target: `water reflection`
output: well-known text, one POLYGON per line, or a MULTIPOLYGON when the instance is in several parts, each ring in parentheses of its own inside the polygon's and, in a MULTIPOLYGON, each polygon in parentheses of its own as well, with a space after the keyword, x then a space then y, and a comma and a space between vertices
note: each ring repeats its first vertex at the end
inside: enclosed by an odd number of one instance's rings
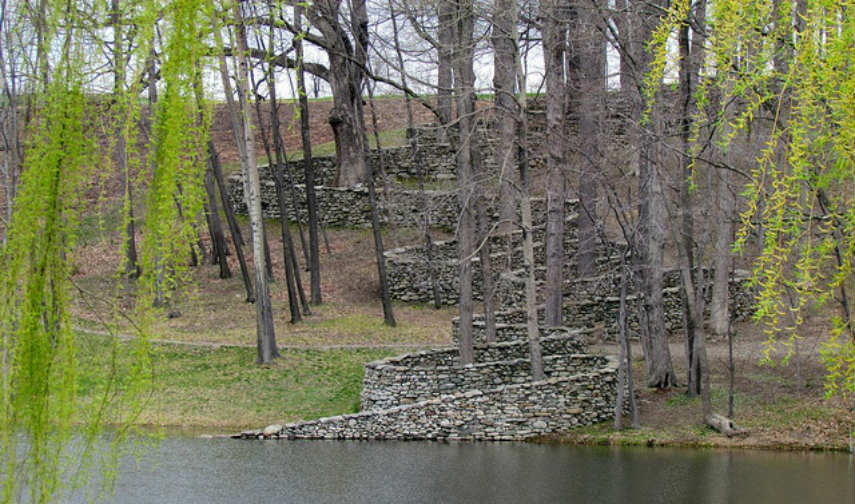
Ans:
POLYGON ((275 502, 410 502, 415 503, 460 502, 693 503, 855 503, 855 478, 852 456, 837 454, 787 453, 667 449, 547 446, 511 443, 449 444, 440 443, 213 440, 169 437, 143 459, 123 461, 113 503, 179 502, 188 503, 275 502))

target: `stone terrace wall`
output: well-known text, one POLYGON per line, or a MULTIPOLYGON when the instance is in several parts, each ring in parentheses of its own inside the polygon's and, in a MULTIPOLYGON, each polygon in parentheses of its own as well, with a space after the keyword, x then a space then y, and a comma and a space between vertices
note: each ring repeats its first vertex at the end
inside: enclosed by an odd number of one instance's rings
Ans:
MULTIPOLYGON (((446 347, 437 349, 420 351, 373 362, 366 365, 366 369, 372 369, 385 364, 401 367, 449 367, 459 364, 457 347, 446 347)), ((541 348, 543 355, 584 353, 585 348, 583 336, 588 332, 584 329, 557 328, 542 328, 541 348)), ((505 341, 501 340, 489 345, 477 341, 474 347, 474 362, 486 362, 508 360, 527 357, 529 353, 528 342, 517 338, 505 341)))
MULTIPOLYGON (((570 280, 565 289, 564 320, 565 326, 590 329, 601 328, 605 337, 610 340, 615 340, 619 333, 618 319, 619 309, 618 285, 605 275, 595 278, 570 280)), ((748 282, 749 275, 747 271, 737 270, 729 283, 730 316, 736 321, 746 320, 754 314, 754 297, 748 282)), ((675 333, 683 328, 682 309, 679 282, 679 270, 670 270, 665 273, 663 294, 665 309, 666 329, 675 333)), ((517 305, 496 313, 497 329, 504 340, 526 339, 526 317, 521 298, 517 305)), ((641 295, 631 293, 627 298, 628 330, 632 338, 638 337, 638 313, 641 308, 641 295)), ((479 342, 483 337, 484 325, 483 314, 474 314, 474 339, 479 342)), ((521 280, 515 280, 515 287, 506 287, 507 292, 520 292, 521 280)), ((459 333, 457 318, 452 326, 452 337, 455 342, 459 333)), ((543 306, 538 306, 538 324, 543 324, 543 306)), ((712 289, 708 287, 704 290, 708 309, 712 289)), ((711 271, 704 276, 710 279, 711 271)))
MULTIPOLYGON (((455 193, 446 191, 420 191, 394 188, 387 193, 379 188, 377 193, 381 224, 385 223, 404 226, 414 226, 420 224, 424 208, 428 209, 432 223, 438 227, 453 229, 457 222, 458 208, 455 193)), ((370 226, 370 214, 371 210, 367 188, 362 186, 347 188, 316 186, 320 219, 325 225, 333 227, 363 228, 370 226)), ((280 213, 274 182, 265 178, 261 183, 262 214, 268 218, 280 218, 280 213)), ((247 210, 243 192, 243 176, 233 175, 228 178, 228 195, 235 212, 245 214, 247 210)), ((297 214, 304 223, 307 219, 304 185, 298 185, 296 190, 297 214)), ((291 195, 290 191, 285 197, 291 216, 291 195)))
MULTIPOLYGON (((613 417, 613 409, 616 398, 616 383, 617 361, 613 358, 606 358, 606 364, 596 371, 572 376, 548 378, 542 381, 463 391, 420 402, 388 409, 345 415, 286 425, 270 437, 291 439, 434 440, 523 440, 549 433, 567 431, 577 427, 607 420, 613 417)), ((260 431, 249 431, 237 436, 245 438, 263 437, 260 431)))
MULTIPOLYGON (((400 178, 410 178, 418 176, 418 167, 413 165, 411 151, 408 146, 385 148, 381 152, 373 149, 369 155, 369 159, 378 170, 382 166, 386 176, 400 178)), ((450 179, 455 177, 456 163, 455 151, 448 145, 436 144, 420 150, 420 156, 422 163, 423 176, 428 180, 437 178, 450 179)), ((335 156, 313 156, 313 166, 316 185, 334 186, 337 164, 335 156)), ((305 174, 302 159, 288 162, 295 184, 305 184, 305 174)), ((259 165, 259 174, 262 180, 272 180, 268 165, 259 165)), ((288 179, 286 174, 285 179, 287 184, 288 179)))
MULTIPOLYGON (((530 382, 532 378, 530 359, 525 358, 488 362, 457 367, 442 366, 438 367, 407 367, 384 364, 366 370, 363 386, 362 403, 362 410, 383 409, 431 399, 444 394, 465 390, 481 390, 497 386, 530 382)), ((604 357, 582 354, 571 355, 550 355, 543 358, 544 374, 548 377, 561 377, 590 372, 605 364, 604 357)))
MULTIPOLYGON (((504 384, 521 383, 532 380, 527 341, 487 345, 479 345, 476 349, 475 364, 458 367, 457 349, 443 349, 431 352, 422 352, 370 363, 366 365, 361 398, 362 410, 383 409, 437 397, 441 394, 464 390, 489 388, 504 384)), ((564 334, 543 339, 542 350, 544 356, 544 369, 547 376, 566 376, 591 371, 603 365, 602 357, 581 354, 584 345, 574 334, 564 334)))

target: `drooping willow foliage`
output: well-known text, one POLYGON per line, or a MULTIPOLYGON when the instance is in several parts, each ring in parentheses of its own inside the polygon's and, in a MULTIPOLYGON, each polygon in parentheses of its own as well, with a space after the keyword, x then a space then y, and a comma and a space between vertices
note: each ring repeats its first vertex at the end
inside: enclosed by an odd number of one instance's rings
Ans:
MULTIPOLYGON (((792 353, 809 313, 817 307, 831 306, 837 309, 833 331, 823 340, 822 353, 828 369, 826 392, 855 392, 855 298, 855 274, 855 90, 855 2, 851 0, 708 0, 706 64, 696 96, 700 111, 696 121, 695 140, 700 124, 714 124, 720 129, 720 148, 726 152, 733 137, 749 134, 762 138, 763 146, 752 163, 751 178, 743 193, 745 203, 735 248, 742 251, 756 234, 762 237, 761 252, 754 266, 753 281, 758 293, 756 319, 766 326, 768 350, 782 344, 792 353)), ((664 49, 667 38, 687 16, 689 0, 672 3, 669 15, 654 40, 655 70, 661 76, 667 55, 664 49)))
MULTIPOLYGON (((2 502, 51 502, 96 464, 115 462, 118 444, 127 436, 127 427, 140 412, 152 381, 152 356, 145 323, 137 324, 138 332, 130 343, 120 345, 118 338, 111 338, 102 349, 106 361, 103 395, 82 408, 78 402, 78 363, 80 342, 69 315, 73 291, 71 263, 82 217, 92 205, 86 189, 98 173, 115 168, 98 141, 97 116, 104 111, 88 86, 98 39, 92 33, 105 33, 107 26, 92 26, 92 19, 109 19, 110 3, 43 0, 24 12, 40 41, 31 84, 34 106, 30 129, 25 134, 25 156, 12 220, 7 231, 8 243, 0 252, 0 395, 0 438, 2 454, 2 502), (94 446, 102 427, 108 423, 117 427, 111 431, 112 450, 94 446)), ((119 2, 128 27, 132 25, 136 39, 122 64, 123 82, 111 96, 111 110, 121 126, 115 133, 125 139, 130 168, 123 178, 130 185, 139 180, 147 189, 141 277, 137 286, 139 315, 143 315, 159 292, 169 292, 180 284, 196 233, 194 226, 202 209, 202 147, 207 134, 207 120, 200 121, 194 102, 192 85, 206 41, 199 28, 211 25, 201 17, 210 15, 209 6, 191 0, 161 1, 119 2), (140 148, 142 88, 153 44, 158 44, 160 100, 153 111, 151 143, 140 148)), ((109 484, 112 473, 108 464, 104 479, 109 484)), ((130 204, 126 185, 124 207, 130 204)))

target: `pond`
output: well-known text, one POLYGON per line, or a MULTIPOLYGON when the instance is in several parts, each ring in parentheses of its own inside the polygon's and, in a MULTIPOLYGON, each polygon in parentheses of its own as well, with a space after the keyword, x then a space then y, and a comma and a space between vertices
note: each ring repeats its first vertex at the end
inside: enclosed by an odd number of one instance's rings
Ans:
POLYGON ((855 503, 855 458, 846 454, 639 448, 585 447, 507 443, 357 442, 353 441, 249 441, 169 436, 139 458, 125 458, 120 465, 115 495, 107 500, 118 503, 197 503, 266 502, 327 503, 350 502, 470 502, 687 503, 855 503))

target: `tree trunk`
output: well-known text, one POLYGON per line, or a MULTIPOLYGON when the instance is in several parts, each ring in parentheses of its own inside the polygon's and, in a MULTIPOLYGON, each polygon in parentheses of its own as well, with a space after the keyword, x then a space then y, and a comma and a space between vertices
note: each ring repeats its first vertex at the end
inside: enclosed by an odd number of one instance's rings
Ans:
MULTIPOLYGON (((297 71, 297 83, 300 111, 300 129, 303 152, 303 161, 309 234, 309 261, 311 302, 316 305, 321 304, 322 300, 320 284, 320 276, 318 230, 319 224, 317 195, 316 195, 310 136, 309 110, 305 82, 305 73, 302 66, 303 56, 303 49, 302 40, 296 36, 294 44, 297 60, 300 65, 297 71)), ((302 6, 296 4, 294 8, 295 24, 298 30, 302 29, 301 22, 302 6)))
POLYGON ((458 199, 461 212, 458 229, 459 306, 460 312, 460 332, 459 351, 461 364, 471 364, 474 358, 472 321, 473 317, 472 259, 474 247, 475 222, 473 208, 474 179, 472 171, 472 138, 474 131, 474 98, 473 41, 474 19, 472 0, 457 0, 457 9, 456 19, 457 33, 455 51, 455 87, 457 103, 459 143, 457 151, 457 167, 458 199))
POLYGON ((347 31, 341 24, 341 0, 327 0, 322 2, 311 4, 305 12, 314 26, 322 33, 329 64, 328 80, 333 93, 333 105, 328 117, 328 121, 333 130, 335 142, 338 168, 336 176, 336 185, 346 187, 366 182, 371 174, 365 160, 363 153, 366 147, 363 143, 364 118, 358 113, 361 109, 361 95, 367 51, 367 14, 364 0, 356 0, 350 3, 351 31, 354 37, 353 43, 347 36, 347 31))
POLYGON ((547 169, 546 275, 545 298, 545 322, 547 326, 560 326, 563 322, 562 306, 563 298, 564 232, 566 177, 565 179, 566 113, 564 107, 566 91, 564 71, 565 36, 566 30, 563 12, 556 0, 547 0, 542 3, 543 15, 543 46, 546 82, 546 140, 548 152, 547 169))
POLYGON ((453 108, 453 93, 455 86, 453 78, 453 69, 454 61, 453 50, 455 43, 456 22, 455 5, 455 0, 438 0, 438 18, 439 26, 437 35, 439 47, 438 52, 437 105, 440 117, 442 135, 447 136, 447 127, 451 123, 453 108))
POLYGON ((621 430, 623 409, 625 401, 624 394, 628 391, 633 428, 639 428, 639 423, 637 405, 635 399, 632 369, 632 349, 627 330, 627 288, 629 281, 630 271, 624 254, 622 259, 619 301, 619 313, 618 317, 619 329, 620 357, 617 399, 615 406, 615 421, 614 426, 615 430, 621 430))
MULTIPOLYGON (((647 70, 652 58, 640 42, 633 45, 635 66, 634 70, 635 86, 632 90, 631 114, 633 124, 639 125, 641 129, 634 138, 638 143, 639 155, 639 229, 644 301, 644 313, 642 318, 646 320, 646 342, 645 347, 648 372, 648 386, 667 390, 676 383, 665 327, 663 291, 663 270, 666 215, 665 199, 659 169, 659 147, 657 143, 661 135, 661 106, 654 103, 646 123, 641 120, 646 107, 641 88, 643 84, 641 77, 647 70)), ((648 41, 664 10, 660 1, 649 3, 633 0, 632 7, 634 15, 631 20, 636 22, 632 33, 637 41, 648 41)))
POLYGON ((604 109, 605 75, 603 38, 597 32, 599 12, 588 5, 578 6, 571 27, 571 33, 575 33, 568 56, 571 110, 569 116, 576 118, 578 151, 575 156, 575 163, 578 167, 578 192, 579 204, 578 231, 579 245, 576 255, 579 277, 590 277, 596 275, 597 211, 597 192, 600 161, 598 143, 601 133, 601 117, 604 109))
POLYGON ((234 127, 242 136, 239 151, 246 182, 248 196, 247 200, 252 239, 256 293, 257 339, 257 363, 269 363, 279 355, 276 345, 271 303, 265 268, 264 253, 264 230, 261 210, 260 183, 254 147, 254 135, 248 101, 248 75, 250 71, 246 56, 248 52, 245 29, 240 10, 240 6, 236 4, 233 10, 237 24, 238 60, 238 68, 236 82, 236 89, 238 96, 238 109, 233 111, 234 127))
MULTIPOLYGON (((525 92, 520 93, 517 124, 518 158, 521 184, 520 205, 521 226, 523 231, 523 253, 526 271, 525 284, 526 326, 533 381, 537 381, 544 378, 543 362, 538 325, 536 301, 531 207, 530 192, 531 180, 528 162, 527 148, 528 136, 527 107, 527 96, 525 92)), ((525 89, 525 74, 519 52, 515 64, 520 89, 525 89)))
MULTIPOLYGON (((423 210, 421 223, 425 249, 426 268, 431 285, 434 307, 439 310, 442 305, 439 282, 433 262, 433 242, 430 231, 431 219, 429 200, 424 185, 424 169, 417 136, 415 130, 412 104, 412 100, 409 94, 404 93, 407 113, 407 133, 411 156, 412 165, 417 167, 418 190, 421 197, 423 210)), ((393 2, 389 0, 389 7, 393 30, 393 40, 395 48, 397 61, 400 69, 402 87, 407 88, 407 81, 405 65, 400 45, 398 26, 393 2)))
MULTIPOLYGON (((270 65, 265 76, 270 97, 270 111, 271 133, 274 145, 275 154, 271 150, 268 135, 263 126, 263 120, 260 100, 256 99, 255 104, 260 130, 268 163, 268 170, 273 179, 279 208, 282 242, 283 262, 291 323, 299 323, 302 319, 296 288, 295 274, 299 276, 299 269, 294 256, 295 252, 289 226, 289 214, 286 199, 286 191, 282 172, 285 167, 285 158, 279 130, 278 107, 275 91, 275 80, 272 65, 270 65)), ((258 86, 251 72, 250 75, 256 97, 260 95, 258 86)), ((269 252, 265 241, 265 255, 269 252)), ((293 211, 296 215, 296 206, 293 211)))
POLYGON ((492 43, 494 51, 493 67, 494 71, 493 84, 495 96, 494 101, 496 127, 499 134, 499 142, 495 149, 495 163, 499 168, 500 177, 499 198, 499 233, 507 233, 513 230, 518 220, 517 214, 519 194, 519 176, 516 165, 516 150, 515 146, 516 128, 516 103, 515 94, 517 46, 515 42, 518 18, 517 0, 496 0, 492 17, 492 43))
MULTIPOLYGON (((384 251, 380 226, 375 184, 376 170, 369 156, 367 133, 363 126, 362 132, 364 149, 364 161, 370 172, 368 180, 369 198, 371 209, 371 219, 372 229, 375 245, 375 250, 384 316, 384 322, 387 326, 395 327, 396 323, 393 312, 386 270, 384 251)), ((368 59, 367 51, 368 29, 368 19, 364 0, 358 0, 352 6, 352 12, 355 36, 358 42, 356 50, 357 60, 363 65, 367 65, 368 59)), ((372 115, 376 143, 378 150, 382 152, 376 118, 376 113, 372 115)), ((374 108, 374 97, 371 83, 367 83, 368 95, 373 114, 374 108)), ((359 117, 365 117, 361 100, 357 104, 358 108, 356 112, 359 117)))
POLYGON ((231 273, 227 259, 227 248, 220 218, 218 204, 217 206, 214 185, 214 178, 211 160, 209 156, 207 163, 208 164, 205 176, 205 186, 207 198, 207 209, 212 246, 212 256, 219 266, 219 277, 222 279, 231 278, 231 273))
MULTIPOLYGON (((122 181, 122 185, 124 192, 124 209, 126 222, 125 237, 125 273, 128 278, 137 278, 141 272, 138 263, 135 235, 135 223, 133 207, 133 184, 128 164, 127 144, 129 131, 126 89, 126 78, 123 47, 126 42, 123 34, 121 17, 122 13, 118 0, 111 0, 110 24, 113 31, 112 55, 113 59, 113 92, 116 103, 118 120, 115 150, 115 155, 122 181)), ((17 110, 13 108, 9 111, 13 115, 17 115, 17 110)))

